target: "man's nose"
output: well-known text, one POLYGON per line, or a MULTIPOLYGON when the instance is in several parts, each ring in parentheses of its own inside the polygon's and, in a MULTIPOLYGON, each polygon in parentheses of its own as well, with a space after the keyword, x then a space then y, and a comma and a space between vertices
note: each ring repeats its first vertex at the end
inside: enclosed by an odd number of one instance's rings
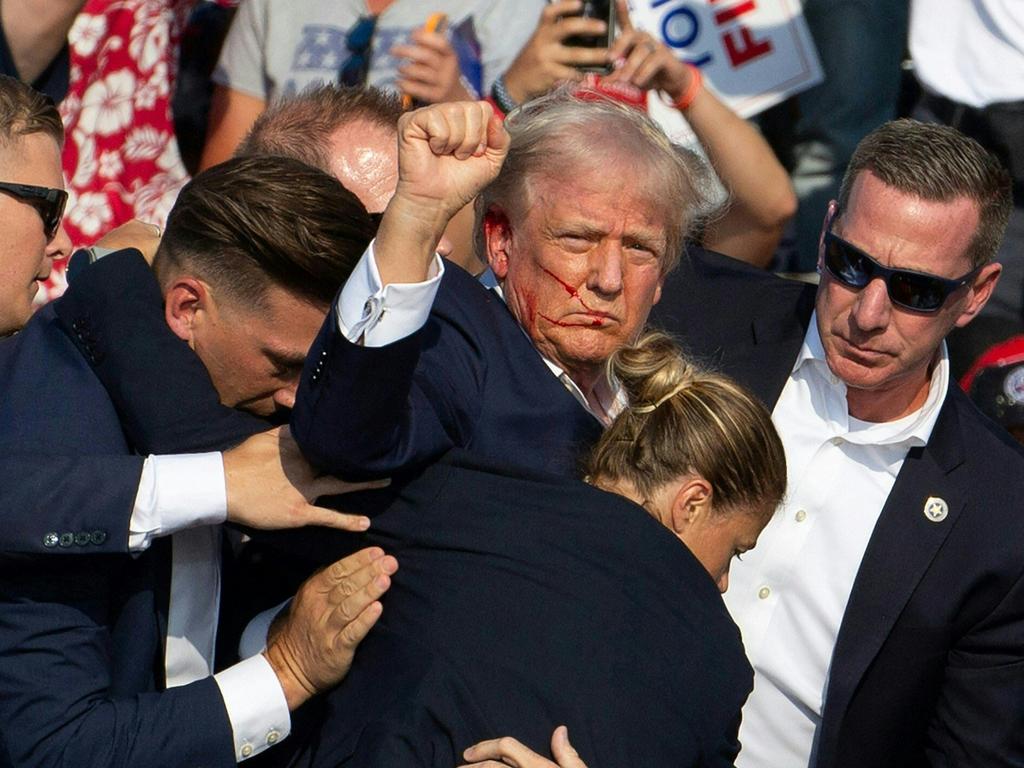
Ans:
POLYGON ((885 282, 880 278, 875 278, 861 290, 857 297, 852 314, 854 322, 859 330, 867 332, 881 330, 887 327, 892 309, 885 282))
POLYGON ((297 381, 289 385, 280 388, 274 392, 273 399, 277 407, 291 410, 294 406, 298 383, 297 381))
POLYGON ((613 296, 621 292, 623 285, 623 255, 621 246, 614 243, 602 243, 591 256, 590 269, 588 276, 587 287, 595 293, 607 296, 613 296))
POLYGON ((47 257, 52 259, 55 258, 67 257, 71 254, 72 244, 70 238, 65 229, 62 222, 53 237, 49 241, 46 246, 45 252, 47 257))

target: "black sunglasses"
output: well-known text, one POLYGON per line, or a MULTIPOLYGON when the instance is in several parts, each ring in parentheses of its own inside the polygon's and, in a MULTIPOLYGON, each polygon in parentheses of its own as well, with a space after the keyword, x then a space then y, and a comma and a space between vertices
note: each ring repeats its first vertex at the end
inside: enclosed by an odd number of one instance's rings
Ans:
POLYGON ((885 282, 889 297, 893 304, 908 310, 923 313, 934 313, 942 307, 948 296, 972 280, 980 267, 957 279, 949 279, 927 273, 904 269, 892 269, 881 264, 865 252, 834 234, 830 227, 824 234, 824 265, 829 274, 845 286, 856 289, 865 288, 874 278, 880 278, 885 282))
POLYGON ((339 71, 338 79, 341 84, 348 87, 361 87, 366 85, 370 65, 371 45, 377 19, 377 16, 363 16, 351 27, 346 36, 346 46, 350 54, 343 63, 339 71))
POLYGON ((65 190, 16 183, 0 182, 0 191, 6 192, 35 207, 42 219, 47 240, 52 240, 60 225, 68 196, 65 190))

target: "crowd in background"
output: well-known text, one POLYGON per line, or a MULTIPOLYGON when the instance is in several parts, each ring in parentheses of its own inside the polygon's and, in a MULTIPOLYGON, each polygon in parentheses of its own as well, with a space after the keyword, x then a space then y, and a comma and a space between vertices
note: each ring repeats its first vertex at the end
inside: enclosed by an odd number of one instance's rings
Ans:
POLYGON ((631 21, 627 1, 613 2, 616 25, 580 14, 591 2, 471 0, 0 0, 0 71, 31 88, 0 83, 0 197, 30 204, 44 224, 11 216, 0 255, 0 336, 0 505, 14 520, 0 541, 0 708, 0 766, 71 764, 455 765, 460 759, 531 767, 601 765, 1012 765, 1024 755, 1023 558, 1024 521, 1016 512, 1024 438, 1024 13, 1013 0, 805 0, 802 10, 822 62, 824 81, 749 120, 737 116, 698 69, 631 21), (675 147, 645 115, 649 98, 672 104, 693 131, 693 146, 675 147), (64 696, 31 685, 51 664, 71 666, 64 696), (36 252, 27 298, 12 264, 21 250, 36 252), (323 535, 268 534, 269 530, 326 525, 323 535))

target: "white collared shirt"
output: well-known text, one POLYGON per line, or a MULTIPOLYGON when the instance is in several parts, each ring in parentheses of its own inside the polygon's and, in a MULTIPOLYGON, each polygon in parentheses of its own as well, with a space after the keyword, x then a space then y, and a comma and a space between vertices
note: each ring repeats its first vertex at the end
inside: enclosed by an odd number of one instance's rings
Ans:
MULTIPOLYGON (((145 462, 129 526, 129 551, 137 553, 149 547, 153 538, 170 535, 172 559, 167 632, 164 657, 166 688, 185 685, 212 675, 220 595, 221 524, 226 518, 226 490, 222 453, 208 453, 188 455, 150 456, 145 462)), ((290 712, 276 674, 262 655, 256 655, 214 675, 232 728, 236 760, 240 761, 258 754, 290 734, 290 712)))
MULTIPOLYGON (((427 280, 421 283, 383 285, 375 261, 372 241, 343 287, 337 303, 340 332, 350 341, 372 347, 384 346, 411 335, 426 324, 444 271, 443 259, 435 255, 427 280)), ((605 382, 607 386, 599 387, 597 394, 604 413, 599 412, 591 407, 582 391, 563 368, 544 356, 540 356, 553 374, 591 415, 607 426, 626 406, 625 394, 615 382, 605 382)), ((504 301, 503 291, 488 268, 478 279, 504 301)))
POLYGON ((933 370, 928 397, 920 410, 895 421, 875 424, 858 420, 848 415, 845 384, 828 369, 817 325, 813 315, 799 355, 772 414, 784 446, 788 469, 788 494, 759 538, 757 546, 732 565, 725 602, 742 633, 747 654, 755 670, 754 689, 743 710, 738 768, 793 767, 811 765, 815 732, 820 724, 833 648, 860 563, 883 506, 910 448, 927 443, 942 406, 949 380, 949 363, 944 344, 933 370))

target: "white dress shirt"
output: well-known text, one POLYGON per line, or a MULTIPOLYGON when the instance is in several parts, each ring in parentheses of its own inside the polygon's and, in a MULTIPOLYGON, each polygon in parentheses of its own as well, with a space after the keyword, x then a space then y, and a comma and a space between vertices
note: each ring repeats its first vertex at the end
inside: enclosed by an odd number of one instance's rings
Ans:
MULTIPOLYGON (((444 272, 443 260, 436 255, 425 282, 419 283, 382 285, 371 242, 344 286, 338 300, 339 330, 349 341, 371 347, 381 347, 411 335, 426 324, 444 272)), ((542 359, 555 376, 587 411, 606 426, 626 407, 625 395, 615 382, 603 381, 596 393, 601 407, 600 411, 592 408, 582 390, 558 364, 541 355, 542 359)), ((479 277, 479 281, 504 300, 503 291, 489 268, 479 277)))
MULTIPOLYGON (((219 524, 226 520, 226 489, 222 453, 152 456, 145 460, 129 528, 129 551, 136 553, 147 549, 155 537, 171 535, 172 565, 164 671, 168 688, 189 684, 212 675, 220 593, 221 530, 219 524)), ((290 731, 290 714, 278 678, 265 658, 258 654, 214 675, 231 724, 236 758, 240 761, 257 754, 284 738, 290 731)))
POLYGON ((816 730, 820 725, 833 648, 860 563, 876 523, 909 449, 927 443, 943 402, 949 379, 949 364, 944 345, 934 368, 928 397, 921 409, 899 420, 877 424, 858 420, 848 415, 845 384, 829 370, 813 315, 799 355, 772 414, 784 446, 788 469, 788 495, 762 533, 756 547, 732 565, 725 602, 742 633, 745 649, 755 671, 754 688, 743 710, 738 768, 810 766, 816 730))

